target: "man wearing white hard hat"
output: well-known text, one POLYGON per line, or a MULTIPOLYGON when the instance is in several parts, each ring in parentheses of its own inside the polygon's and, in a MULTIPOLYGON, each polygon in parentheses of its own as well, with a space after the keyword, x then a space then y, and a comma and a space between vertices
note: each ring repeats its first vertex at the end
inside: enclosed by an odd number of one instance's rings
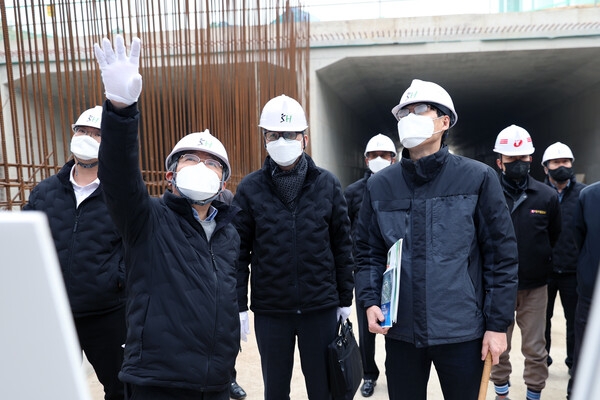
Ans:
POLYGON ((332 173, 316 166, 311 157, 304 152, 308 142, 306 117, 303 108, 296 100, 283 94, 268 101, 263 108, 259 121, 260 137, 268 153, 262 168, 245 176, 237 187, 233 204, 243 209, 235 220, 241 240, 240 258, 238 268, 238 300, 240 310, 248 310, 248 282, 250 282, 250 308, 254 314, 255 331, 261 362, 265 400, 288 399, 294 360, 294 345, 297 341, 308 397, 312 400, 327 400, 331 398, 328 381, 327 346, 335 339, 338 317, 346 319, 350 313, 353 290, 352 272, 354 268, 348 213, 340 182, 332 173))
POLYGON ((384 334, 386 346, 386 373, 389 399, 425 400, 427 396, 427 386, 432 362, 437 370, 445 400, 477 399, 485 359, 490 352, 495 364, 506 347, 506 331, 512 321, 517 281, 517 256, 515 236, 500 185, 493 169, 483 163, 450 153, 444 139, 458 118, 453 102, 446 90, 436 83, 415 79, 392 111, 398 122, 399 138, 403 148, 401 161, 374 174, 367 182, 367 189, 360 209, 355 247, 357 267, 356 275, 357 303, 365 309, 371 332, 384 334), (397 321, 392 327, 382 327, 383 315, 381 308, 382 276, 386 268, 388 251, 402 238, 401 273, 397 321))
MULTIPOLYGON (((395 162, 397 153, 396 147, 394 143, 389 137, 382 134, 377 134, 370 139, 365 147, 364 158, 367 169, 362 178, 348 186, 344 191, 344 195, 348 204, 348 211, 351 223, 351 230, 353 239, 355 238, 358 215, 366 187, 367 180, 374 174, 391 165, 395 162)), ((368 323, 364 309, 357 305, 357 313, 359 337, 359 345, 363 367, 363 377, 364 381, 360 389, 362 397, 369 397, 373 395, 377 380, 380 372, 375 360, 375 334, 369 332, 368 323)))
POLYGON ((239 237, 231 222, 238 210, 216 200, 232 173, 226 150, 220 141, 207 130, 186 135, 175 145, 165 161, 168 189, 161 198, 152 198, 147 191, 139 166, 138 110, 137 101, 142 89, 142 80, 138 71, 141 46, 139 38, 133 38, 129 57, 122 38, 119 34, 115 40, 115 49, 107 38, 103 40, 102 47, 95 45, 95 53, 101 71, 107 99, 104 105, 102 127, 103 140, 99 156, 99 175, 105 185, 105 195, 109 212, 123 237, 127 270, 127 334, 123 367, 118 377, 127 384, 128 399, 229 400, 231 376, 240 342, 239 315, 236 299, 236 263, 239 250, 239 237))
POLYGON ((73 134, 70 145, 73 159, 67 162, 57 174, 42 181, 32 191, 23 210, 38 210, 46 213, 58 255, 80 345, 104 389, 106 400, 124 400, 124 384, 117 379, 123 359, 122 345, 125 339, 125 272, 122 252, 123 248, 121 238, 109 215, 103 196, 103 186, 98 178, 98 152, 100 148, 102 107, 97 106, 83 112, 72 126, 73 134))
MULTIPOLYGON (((548 376, 547 355, 545 343, 546 310, 548 299, 547 277, 552 268, 552 254, 561 230, 561 218, 560 207, 556 191, 531 177, 529 173, 534 148, 531 137, 525 129, 515 125, 511 125, 498 133, 493 151, 497 154, 496 164, 501 173, 500 179, 506 201, 510 211, 517 240, 519 261, 518 276, 519 280, 515 313, 515 320, 521 331, 521 351, 525 359, 523 376, 527 391, 527 400, 539 400, 548 376)), ((493 381, 498 399, 506 399, 509 392, 509 382, 512 369, 509 358, 514 322, 508 329, 508 349, 500 356, 500 363, 492 368, 491 380, 493 381)))
POLYGON ((556 297, 559 292, 566 323, 566 345, 567 355, 565 362, 570 371, 573 365, 574 335, 575 313, 577 302, 577 279, 576 275, 579 250, 575 238, 575 219, 579 205, 578 200, 580 192, 586 185, 577 181, 573 172, 574 155, 568 145, 557 142, 548 147, 545 151, 542 158, 542 165, 546 174, 545 183, 557 192, 560 204, 562 219, 562 229, 558 240, 553 249, 552 266, 548 281, 548 302, 546 316, 546 328, 545 335, 549 367, 553 361, 550 355, 551 341, 551 323, 556 297))

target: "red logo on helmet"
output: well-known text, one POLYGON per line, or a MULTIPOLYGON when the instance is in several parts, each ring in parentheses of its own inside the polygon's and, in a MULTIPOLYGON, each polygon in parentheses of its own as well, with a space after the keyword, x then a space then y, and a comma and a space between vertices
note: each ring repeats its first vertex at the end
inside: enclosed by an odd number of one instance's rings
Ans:
POLYGON ((513 144, 514 147, 520 147, 523 143, 523 142, 520 138, 519 140, 515 140, 513 144))

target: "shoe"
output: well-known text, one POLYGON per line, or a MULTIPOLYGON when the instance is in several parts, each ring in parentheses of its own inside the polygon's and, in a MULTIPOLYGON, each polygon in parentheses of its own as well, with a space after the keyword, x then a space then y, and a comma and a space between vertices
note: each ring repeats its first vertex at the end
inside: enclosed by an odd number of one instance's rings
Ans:
POLYGON ((363 397, 369 397, 373 395, 375 386, 376 386, 376 381, 372 379, 365 379, 361 388, 361 393, 363 397))
POLYGON ((230 398, 233 399, 238 400, 245 399, 247 395, 246 393, 241 386, 238 385, 236 381, 232 381, 230 387, 230 398))
POLYGON ((552 357, 549 354, 547 357, 547 366, 548 366, 552 365, 553 361, 552 357))

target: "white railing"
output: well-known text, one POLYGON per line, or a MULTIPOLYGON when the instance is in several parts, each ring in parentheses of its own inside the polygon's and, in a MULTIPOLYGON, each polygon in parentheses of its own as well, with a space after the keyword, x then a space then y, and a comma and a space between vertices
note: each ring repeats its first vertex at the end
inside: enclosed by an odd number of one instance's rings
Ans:
POLYGON ((411 17, 462 14, 489 14, 509 12, 530 11, 563 7, 594 6, 600 6, 600 0, 462 0, 303 0, 304 10, 310 15, 311 21, 332 21, 366 19, 411 17))

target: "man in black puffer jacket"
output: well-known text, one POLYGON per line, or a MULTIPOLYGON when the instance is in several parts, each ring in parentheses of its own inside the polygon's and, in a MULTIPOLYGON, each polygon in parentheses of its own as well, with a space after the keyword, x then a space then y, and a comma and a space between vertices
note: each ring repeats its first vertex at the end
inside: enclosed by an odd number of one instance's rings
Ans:
POLYGON ((590 311, 594 297, 598 290, 596 286, 598 272, 600 268, 600 215, 600 182, 595 182, 582 189, 579 195, 577 211, 575 218, 575 240, 580 250, 577 267, 577 288, 578 300, 575 313, 574 342, 572 376, 569 383, 567 400, 569 397, 573 382, 576 378, 578 366, 580 360, 584 337, 589 319, 591 318, 590 311))
POLYGON ((99 156, 99 175, 104 185, 107 207, 123 238, 125 261, 127 268, 127 335, 124 364, 119 377, 127 384, 129 399, 177 400, 228 400, 231 375, 240 341, 239 317, 236 293, 236 266, 239 250, 239 237, 231 222, 237 209, 215 200, 224 188, 231 171, 224 145, 207 131, 189 134, 178 142, 165 160, 169 188, 160 199, 149 197, 139 166, 138 120, 137 100, 141 90, 141 77, 138 72, 140 40, 133 39, 130 58, 125 56, 125 48, 122 36, 117 36, 115 44, 116 58, 110 42, 104 38, 102 49, 96 45, 95 49, 106 93, 102 124, 103 140, 99 156))
POLYGON ((239 310, 247 310, 248 283, 251 272, 251 308, 254 313, 255 331, 261 359, 266 400, 288 399, 294 359, 294 344, 297 339, 308 396, 312 400, 330 400, 326 356, 327 345, 335 339, 338 317, 347 318, 350 313, 353 288, 353 263, 349 221, 346 205, 338 179, 331 173, 318 167, 304 151, 308 138, 304 132, 308 127, 302 106, 294 99, 281 95, 269 101, 263 108, 259 125, 263 130, 263 139, 269 154, 261 169, 246 176, 237 188, 233 203, 242 209, 236 221, 241 243, 238 284, 239 310))
POLYGON ((46 213, 54 241, 80 344, 104 388, 106 400, 124 400, 124 387, 117 377, 123 360, 122 345, 125 341, 125 300, 124 285, 125 273, 122 252, 122 241, 116 227, 110 218, 103 197, 103 187, 98 178, 98 151, 101 139, 100 130, 102 107, 97 107, 84 111, 72 127, 74 132, 70 147, 75 159, 66 163, 57 174, 43 181, 33 189, 24 210, 38 210, 46 213))

